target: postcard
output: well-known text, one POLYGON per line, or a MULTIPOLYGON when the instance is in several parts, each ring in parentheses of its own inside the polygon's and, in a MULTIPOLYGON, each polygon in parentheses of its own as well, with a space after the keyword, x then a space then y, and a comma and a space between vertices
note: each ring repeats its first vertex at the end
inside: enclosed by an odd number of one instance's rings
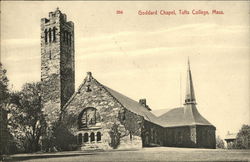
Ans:
POLYGON ((250 134, 249 86, 250 80, 250 58, 249 1, 83 1, 1 1, 1 81, 3 86, 1 113, 1 133, 1 154, 13 154, 4 158, 43 161, 47 160, 86 161, 160 161, 205 160, 210 161, 249 160, 250 156, 246 154, 245 150, 238 152, 233 149, 245 149, 250 147, 242 140, 248 138, 242 134, 250 134), (39 156, 27 154, 35 152, 39 152, 39 156))

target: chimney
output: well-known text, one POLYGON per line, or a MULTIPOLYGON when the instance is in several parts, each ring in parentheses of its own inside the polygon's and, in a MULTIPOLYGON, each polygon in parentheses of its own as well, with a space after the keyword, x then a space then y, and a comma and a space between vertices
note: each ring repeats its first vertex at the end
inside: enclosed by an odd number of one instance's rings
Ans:
POLYGON ((140 98, 139 103, 143 106, 148 110, 151 111, 151 110, 147 104, 146 103, 146 99, 141 99, 140 98))
POLYGON ((139 102, 141 105, 146 106, 146 99, 140 99, 139 102))

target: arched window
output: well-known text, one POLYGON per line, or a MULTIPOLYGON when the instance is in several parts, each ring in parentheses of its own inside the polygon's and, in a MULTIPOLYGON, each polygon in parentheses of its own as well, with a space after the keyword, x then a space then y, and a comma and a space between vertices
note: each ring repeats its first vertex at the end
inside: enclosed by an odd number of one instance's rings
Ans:
POLYGON ((66 32, 66 44, 68 44, 68 32, 66 32))
POLYGON ((93 141, 95 141, 95 135, 93 131, 90 136, 91 143, 93 141))
POLYGON ((47 42, 47 36, 48 32, 46 28, 44 32, 45 38, 44 36, 45 42, 46 44, 47 42))
POLYGON ((66 32, 66 39, 65 37, 66 41, 65 39, 67 45, 68 43, 68 32, 66 32))
POLYGON ((66 42, 68 46, 69 42, 69 32, 67 32, 67 42, 66 42))
POLYGON ((78 136, 78 144, 82 144, 82 135, 81 132, 78 136))
POLYGON ((53 30, 53 41, 56 41, 56 27, 54 27, 53 30))
POLYGON ((66 31, 64 31, 63 34, 63 40, 65 43, 66 37, 66 31))
POLYGON ((72 37, 70 33, 69 38, 69 44, 71 47, 71 43, 72 37))
POLYGON ((84 142, 88 142, 89 138, 88 133, 84 133, 84 142))
POLYGON ((98 112, 95 108, 91 107, 87 107, 89 108, 85 108, 79 115, 78 120, 78 125, 79 129, 81 128, 85 128, 90 127, 96 125, 96 123, 100 122, 100 116, 98 112))
POLYGON ((49 42, 51 42, 52 35, 51 30, 50 28, 49 30, 49 42))
POLYGON ((97 141, 101 141, 101 133, 99 132, 97 132, 97 141))

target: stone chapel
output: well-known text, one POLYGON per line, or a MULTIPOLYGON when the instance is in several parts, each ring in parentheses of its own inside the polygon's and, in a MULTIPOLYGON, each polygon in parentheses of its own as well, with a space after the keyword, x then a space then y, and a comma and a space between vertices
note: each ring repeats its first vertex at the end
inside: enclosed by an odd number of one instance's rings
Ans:
POLYGON ((138 102, 104 85, 94 78, 91 72, 88 72, 82 83, 77 90, 74 89, 75 85, 74 32, 74 23, 67 20, 67 16, 58 9, 49 13, 49 18, 41 18, 41 75, 42 89, 41 100, 44 112, 47 116, 46 121, 50 124, 55 121, 62 120, 69 122, 71 131, 77 138, 77 144, 81 150, 108 149, 139 148, 157 146, 180 147, 211 148, 215 148, 215 134, 216 128, 199 113, 197 108, 190 66, 188 61, 186 94, 184 106, 172 109, 159 117, 157 117, 151 112, 151 108, 146 104, 146 99, 142 99, 138 102))

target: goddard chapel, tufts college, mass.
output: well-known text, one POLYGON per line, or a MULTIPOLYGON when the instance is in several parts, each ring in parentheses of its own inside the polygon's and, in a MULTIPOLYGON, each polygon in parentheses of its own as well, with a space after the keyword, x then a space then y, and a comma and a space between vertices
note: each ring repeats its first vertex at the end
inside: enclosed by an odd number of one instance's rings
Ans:
POLYGON ((153 146, 183 147, 206 148, 215 148, 215 132, 216 128, 199 113, 197 109, 191 72, 189 63, 188 62, 186 95, 185 100, 184 107, 175 108, 158 117, 151 113, 151 108, 146 104, 146 99, 142 99, 138 102, 104 85, 95 79, 89 71, 82 83, 76 91, 75 86, 74 23, 67 20, 67 16, 57 9, 53 12, 49 12, 49 18, 41 18, 41 78, 42 86, 41 101, 48 124, 59 120, 66 121, 70 130, 76 137, 79 149, 83 150, 125 148, 137 148, 153 146))

